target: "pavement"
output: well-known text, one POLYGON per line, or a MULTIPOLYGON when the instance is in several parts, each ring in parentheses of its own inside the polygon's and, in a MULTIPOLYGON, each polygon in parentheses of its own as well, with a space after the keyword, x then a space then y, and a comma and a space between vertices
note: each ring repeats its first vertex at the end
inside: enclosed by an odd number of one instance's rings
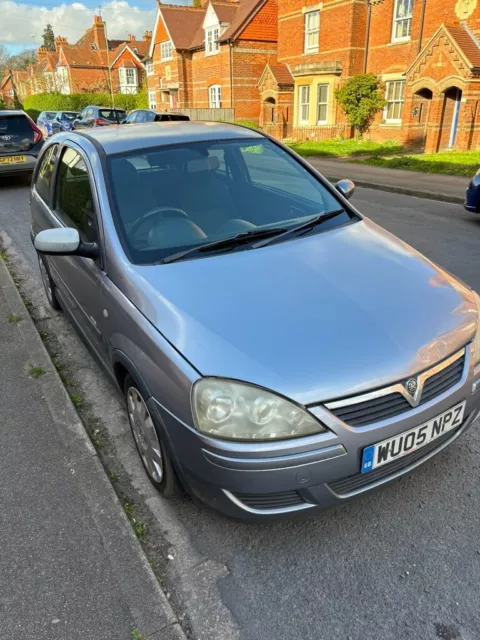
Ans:
POLYGON ((385 191, 400 194, 454 203, 463 204, 465 197, 465 192, 470 178, 438 174, 433 174, 404 170, 370 166, 342 160, 321 157, 305 159, 328 179, 335 182, 343 178, 350 178, 357 186, 385 191))
MULTIPOLYGON (((79 385, 114 443, 116 469, 129 478, 137 493, 136 499, 149 512, 160 548, 165 541, 171 559, 165 565, 162 580, 178 619, 184 614, 195 640, 435 640, 478 640, 480 636, 480 613, 478 605, 478 576, 480 572, 480 429, 472 428, 464 437, 402 481, 308 520, 290 520, 260 526, 231 521, 187 499, 167 501, 157 494, 145 476, 128 431, 123 404, 66 319, 60 314, 54 314, 41 325, 59 338, 59 348, 79 385)), ((460 205, 359 188, 351 201, 360 211, 480 291, 479 251, 480 216, 467 213, 460 205)), ((35 313, 45 305, 34 254, 29 239, 28 185, 20 182, 0 188, 0 228, 17 271, 23 277, 22 286, 33 300, 35 313)))
POLYGON ((4 263, 0 260, 0 450, 0 540, 0 640, 129 640, 135 630, 150 640, 180 640, 184 637, 176 618, 148 563, 91 443, 4 263))

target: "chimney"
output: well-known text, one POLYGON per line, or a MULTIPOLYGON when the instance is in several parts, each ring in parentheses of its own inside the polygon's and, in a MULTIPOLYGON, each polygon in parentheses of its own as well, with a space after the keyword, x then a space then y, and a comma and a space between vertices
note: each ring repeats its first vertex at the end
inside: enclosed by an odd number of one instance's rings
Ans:
POLYGON ((152 37, 152 31, 145 31, 144 35, 143 36, 143 40, 147 42, 151 41, 152 37))
POLYGON ((94 15, 94 19, 93 30, 94 41, 98 50, 107 50, 107 42, 105 32, 105 24, 101 16, 94 15))
POLYGON ((59 52, 58 51, 61 46, 61 45, 65 45, 68 44, 68 41, 66 37, 62 37, 58 36, 55 39, 55 51, 59 52))
POLYGON ((48 51, 49 50, 45 47, 40 47, 37 51, 37 59, 39 63, 42 63, 46 58, 48 51))
POLYGON ((134 42, 136 39, 135 35, 131 34, 128 34, 128 41, 130 42, 134 42))

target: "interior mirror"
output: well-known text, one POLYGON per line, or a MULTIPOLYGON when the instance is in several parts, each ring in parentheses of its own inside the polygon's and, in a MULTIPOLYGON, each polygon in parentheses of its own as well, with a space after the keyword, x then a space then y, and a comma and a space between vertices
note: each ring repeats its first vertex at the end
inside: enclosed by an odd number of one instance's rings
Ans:
POLYGON ((40 232, 35 236, 34 245, 36 250, 42 254, 51 255, 73 255, 90 258, 97 258, 99 254, 98 244, 94 243, 82 243, 78 231, 74 228, 64 228, 49 229, 40 232))
POLYGON ((335 186, 346 199, 350 199, 353 195, 355 190, 355 185, 352 180, 347 179, 343 179, 337 182, 335 186))

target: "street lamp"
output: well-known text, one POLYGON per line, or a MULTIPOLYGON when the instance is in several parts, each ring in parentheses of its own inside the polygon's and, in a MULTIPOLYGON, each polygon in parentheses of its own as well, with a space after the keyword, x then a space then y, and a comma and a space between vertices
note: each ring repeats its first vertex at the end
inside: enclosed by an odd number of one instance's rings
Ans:
POLYGON ((365 0, 367 7, 367 11, 368 11, 367 15, 366 38, 365 50, 364 61, 364 66, 363 73, 366 74, 367 72, 367 68, 369 49, 370 31, 372 6, 376 6, 382 4, 385 0, 365 0))

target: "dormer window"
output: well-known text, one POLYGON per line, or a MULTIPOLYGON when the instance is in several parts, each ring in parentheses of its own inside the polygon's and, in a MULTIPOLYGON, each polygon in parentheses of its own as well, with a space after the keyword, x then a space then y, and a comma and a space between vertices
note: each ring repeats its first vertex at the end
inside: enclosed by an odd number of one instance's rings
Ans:
POLYGON ((137 47, 133 47, 133 51, 137 56, 139 53, 138 49, 137 47))
POLYGON ((93 43, 90 45, 92 50, 98 50, 98 48, 96 44, 94 43, 93 43))
POLYGON ((220 45, 218 41, 220 34, 220 27, 216 26, 205 30, 205 50, 207 56, 217 54, 220 49, 220 45))

